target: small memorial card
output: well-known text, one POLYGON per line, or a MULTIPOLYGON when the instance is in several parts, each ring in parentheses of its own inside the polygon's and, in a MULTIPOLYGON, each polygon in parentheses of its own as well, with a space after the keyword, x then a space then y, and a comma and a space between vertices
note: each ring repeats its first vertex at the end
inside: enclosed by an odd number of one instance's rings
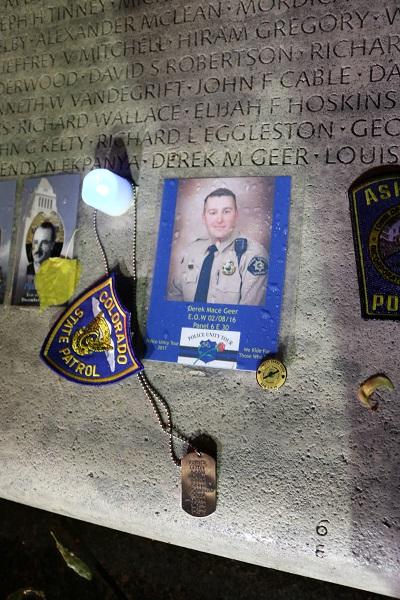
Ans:
POLYGON ((18 305, 39 305, 39 299, 35 287, 34 278, 42 263, 50 257, 67 256, 73 258, 73 250, 74 234, 76 227, 78 206, 80 195, 80 174, 59 174, 52 176, 31 178, 26 181, 23 192, 21 218, 19 229, 19 250, 17 266, 14 276, 12 303, 18 305))
POLYGON ((285 274, 291 187, 291 177, 280 176, 276 177, 250 177, 171 179, 165 180, 151 301, 147 329, 147 358, 190 365, 232 369, 255 370, 264 356, 278 351, 279 331, 285 274))
POLYGON ((9 258, 12 232, 15 206, 16 182, 14 181, 1 181, 0 184, 0 304, 3 304, 9 266, 9 258))

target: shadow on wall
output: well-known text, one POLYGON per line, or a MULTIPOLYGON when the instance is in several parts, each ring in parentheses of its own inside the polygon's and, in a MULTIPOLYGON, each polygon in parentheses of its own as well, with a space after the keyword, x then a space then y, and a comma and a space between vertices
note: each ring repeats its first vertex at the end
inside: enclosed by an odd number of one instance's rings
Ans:
POLYGON ((245 237, 249 237, 255 240, 269 252, 271 232, 275 179, 274 177, 254 177, 225 177, 180 179, 174 221, 174 228, 170 262, 169 283, 174 280, 176 272, 180 267, 182 254, 189 244, 200 238, 207 239, 209 235, 203 221, 204 201, 211 192, 223 188, 235 193, 238 216, 235 230, 245 237))
MULTIPOLYGON (((95 161, 120 176, 126 179, 133 184, 138 184, 139 173, 132 163, 125 143, 122 138, 114 137, 110 146, 99 142, 96 147, 95 154, 95 161)), ((113 270, 116 276, 116 286, 118 294, 124 307, 130 312, 131 318, 131 330, 134 335, 134 343, 135 351, 139 357, 143 357, 145 353, 145 342, 140 330, 137 315, 137 283, 132 278, 123 273, 119 264, 113 270)), ((141 152, 141 147, 137 146, 135 149, 137 157, 141 152)))
POLYGON ((142 150, 141 146, 134 146, 132 151, 128 150, 123 139, 116 136, 107 136, 107 139, 98 142, 94 154, 95 164, 99 164, 112 171, 122 177, 133 183, 138 182, 139 176, 139 171, 137 166, 140 162, 142 150))

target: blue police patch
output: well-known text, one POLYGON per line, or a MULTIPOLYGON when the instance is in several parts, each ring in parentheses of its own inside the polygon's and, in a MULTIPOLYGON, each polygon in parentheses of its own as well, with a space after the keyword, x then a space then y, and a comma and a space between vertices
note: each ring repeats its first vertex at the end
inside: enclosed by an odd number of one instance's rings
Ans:
POLYGON ((264 257, 258 256, 254 257, 253 257, 248 266, 247 270, 253 275, 258 276, 265 275, 267 272, 267 268, 268 266, 267 261, 264 257))
POLYGON ((366 319, 400 319, 400 172, 394 175, 382 174, 374 178, 369 177, 363 181, 359 179, 351 187, 349 191, 350 207, 358 275, 362 317, 366 319))
POLYGON ((83 384, 95 385, 111 383, 142 370, 143 366, 136 358, 131 344, 130 323, 130 315, 122 306, 115 289, 114 275, 111 275, 94 287, 82 294, 62 315, 49 333, 41 350, 41 357, 54 371, 68 379, 83 384))

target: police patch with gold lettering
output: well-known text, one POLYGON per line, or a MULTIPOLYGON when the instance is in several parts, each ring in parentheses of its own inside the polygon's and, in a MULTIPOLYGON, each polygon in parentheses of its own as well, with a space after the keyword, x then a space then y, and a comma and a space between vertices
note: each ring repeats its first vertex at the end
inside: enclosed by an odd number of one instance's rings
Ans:
POLYGON ((54 371, 68 379, 83 384, 95 385, 112 383, 140 371, 144 368, 135 356, 131 343, 130 326, 130 315, 122 306, 115 289, 114 275, 111 275, 83 294, 65 311, 49 333, 41 350, 41 357, 54 371))
POLYGON ((362 316, 366 319, 400 319, 400 173, 396 175, 383 175, 363 181, 358 180, 349 190, 350 207, 358 274, 362 316))

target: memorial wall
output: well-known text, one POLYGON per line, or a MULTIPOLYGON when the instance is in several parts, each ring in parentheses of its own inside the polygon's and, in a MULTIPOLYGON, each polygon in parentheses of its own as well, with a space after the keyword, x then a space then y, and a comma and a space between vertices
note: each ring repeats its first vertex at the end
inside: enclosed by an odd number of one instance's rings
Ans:
MULTIPOLYGON (((396 261, 400 146, 400 8, 396 0, 368 3, 358 0, 231 0, 206 2, 173 0, 3 0, 0 21, 0 262, 2 271, 0 317, 0 422, 0 496, 148 537, 400 598, 398 474, 400 415, 397 399, 400 357, 396 349, 399 309, 400 268, 396 261), (36 229, 46 223, 52 253, 80 260, 82 275, 70 302, 107 274, 93 226, 93 210, 80 200, 80 184, 88 171, 105 168, 136 183, 136 205, 117 218, 99 211, 96 226, 111 270, 119 272, 121 301, 132 315, 135 355, 144 365, 148 380, 168 402, 175 427, 190 439, 206 433, 217 447, 216 511, 200 520, 182 511, 180 473, 169 457, 169 436, 159 426, 138 375, 110 385, 80 385, 50 370, 39 357, 44 340, 64 310, 56 306, 41 311, 34 286, 36 229), (205 293, 200 284, 203 258, 212 230, 221 243, 223 225, 212 224, 205 208, 227 196, 232 216, 229 233, 240 231, 228 256, 221 258, 213 292, 209 273, 205 293), (269 357, 284 365, 283 387, 260 388, 254 371, 269 357), (358 394, 361 384, 377 374, 388 377, 395 390, 384 380, 378 407, 358 394), (373 232, 380 236, 381 270, 371 248, 373 232), (390 285, 379 284, 373 265, 390 285), (132 260, 136 238, 136 271, 132 260)), ((185 453, 185 445, 175 439, 178 454, 185 453)), ((122 365, 126 352, 116 354, 122 365)))
POLYGON ((1 112, 2 120, 1 175, 7 177, 88 169, 104 164, 93 157, 93 146, 108 148, 119 135, 129 149, 129 162, 135 170, 144 163, 146 169, 253 167, 352 165, 355 169, 398 162, 397 84, 399 77, 398 8, 394 2, 371 8, 347 1, 245 1, 228 3, 215 2, 202 5, 167 2, 75 2, 44 7, 38 2, 8 2, 1 19, 1 112))

